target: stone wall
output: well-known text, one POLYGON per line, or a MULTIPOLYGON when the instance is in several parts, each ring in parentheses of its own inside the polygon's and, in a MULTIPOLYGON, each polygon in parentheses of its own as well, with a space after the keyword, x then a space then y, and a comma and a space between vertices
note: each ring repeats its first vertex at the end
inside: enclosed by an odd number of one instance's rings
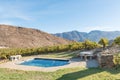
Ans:
POLYGON ((114 67, 113 59, 113 55, 108 54, 110 55, 107 54, 103 55, 103 54, 99 56, 98 55, 97 59, 100 67, 103 68, 110 68, 114 67))

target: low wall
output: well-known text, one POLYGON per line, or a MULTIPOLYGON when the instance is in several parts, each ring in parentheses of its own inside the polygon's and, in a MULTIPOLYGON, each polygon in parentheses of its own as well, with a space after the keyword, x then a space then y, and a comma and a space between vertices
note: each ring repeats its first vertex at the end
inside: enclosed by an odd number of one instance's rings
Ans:
POLYGON ((98 59, 99 66, 102 68, 110 68, 114 67, 113 59, 113 55, 109 55, 105 54, 105 55, 98 56, 97 61, 98 59))

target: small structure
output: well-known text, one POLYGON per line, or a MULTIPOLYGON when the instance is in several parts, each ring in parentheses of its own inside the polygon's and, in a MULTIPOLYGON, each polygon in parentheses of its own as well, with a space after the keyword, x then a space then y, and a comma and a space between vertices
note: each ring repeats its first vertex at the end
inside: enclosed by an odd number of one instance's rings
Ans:
POLYGON ((93 56, 93 51, 83 51, 85 52, 80 52, 80 55, 79 55, 82 61, 84 58, 85 60, 90 59, 91 60, 92 59, 94 55, 93 56))
POLYGON ((21 57, 21 55, 12 55, 14 56, 10 56, 10 60, 12 61, 19 60, 21 57))

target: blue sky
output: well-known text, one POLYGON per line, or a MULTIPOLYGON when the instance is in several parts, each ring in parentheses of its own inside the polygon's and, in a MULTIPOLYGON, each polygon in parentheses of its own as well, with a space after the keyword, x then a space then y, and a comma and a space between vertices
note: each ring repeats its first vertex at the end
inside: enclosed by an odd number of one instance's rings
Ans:
POLYGON ((83 32, 88 32, 92 30, 114 31, 119 30, 120 32, 120 0, 0 0, 0 24, 6 24, 20 26, 39 29, 46 32, 51 33, 57 33, 69 31, 76 30, 83 32))

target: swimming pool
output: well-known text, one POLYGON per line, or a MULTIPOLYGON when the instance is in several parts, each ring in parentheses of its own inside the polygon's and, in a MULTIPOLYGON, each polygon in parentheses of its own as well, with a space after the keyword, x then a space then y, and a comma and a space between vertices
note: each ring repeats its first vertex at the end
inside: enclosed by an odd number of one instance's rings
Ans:
POLYGON ((25 61, 20 64, 21 65, 33 66, 44 67, 52 67, 61 66, 69 64, 69 60, 63 60, 53 59, 49 59, 37 58, 33 58, 35 59, 25 61))

